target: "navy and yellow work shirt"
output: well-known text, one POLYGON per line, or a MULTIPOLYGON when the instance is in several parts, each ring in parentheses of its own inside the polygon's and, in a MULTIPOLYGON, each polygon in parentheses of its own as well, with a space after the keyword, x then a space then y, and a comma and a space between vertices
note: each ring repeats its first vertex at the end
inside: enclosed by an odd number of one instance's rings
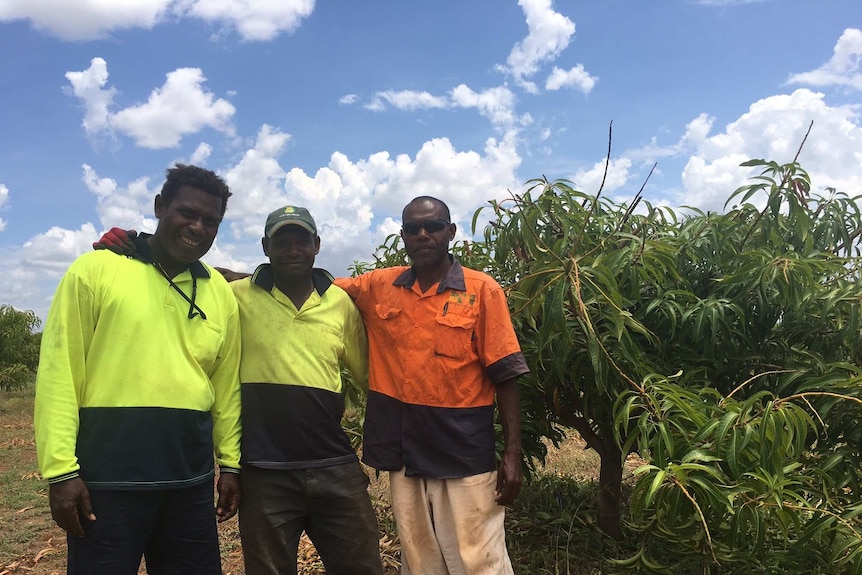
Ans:
POLYGON ((224 277, 198 261, 172 280, 207 316, 189 318, 189 304, 151 262, 146 241, 139 241, 139 258, 120 257, 106 250, 83 254, 69 267, 58 287, 43 331, 36 387, 35 428, 39 467, 43 477, 52 483, 80 475, 90 489, 155 489, 183 487, 203 482, 214 475, 213 451, 222 468, 239 469, 240 450, 240 398, 238 376, 240 353, 239 315, 236 301, 224 277))
POLYGON ((306 469, 356 462, 357 458, 341 425, 345 406, 342 391, 341 366, 347 367, 358 387, 367 388, 368 346, 362 319, 354 304, 343 290, 331 284, 331 276, 322 270, 313 270, 314 289, 300 309, 274 285, 270 264, 262 264, 251 277, 231 283, 240 309, 243 351, 240 368, 243 431, 242 444, 243 464, 266 469, 306 469))
POLYGON ((355 278, 335 280, 354 300, 364 319, 369 339, 369 390, 363 444, 363 462, 380 470, 405 470, 406 475, 433 478, 458 478, 491 471, 496 468, 493 418, 496 384, 529 372, 515 334, 502 288, 488 275, 462 266, 454 259, 446 277, 423 293, 410 267, 397 267, 371 271, 355 278))

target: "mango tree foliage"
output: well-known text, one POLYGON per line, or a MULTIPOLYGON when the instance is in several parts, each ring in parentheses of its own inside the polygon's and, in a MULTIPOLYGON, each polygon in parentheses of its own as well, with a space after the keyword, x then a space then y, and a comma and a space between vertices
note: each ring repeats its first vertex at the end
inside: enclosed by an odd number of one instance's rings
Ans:
POLYGON ((859 235, 862 225, 856 200, 827 190, 825 196, 811 195, 808 175, 797 165, 752 161, 764 170, 752 185, 738 189, 729 200, 742 203, 721 215, 698 215, 686 220, 679 230, 679 282, 658 293, 651 310, 642 317, 643 325, 660 335, 664 368, 640 378, 640 384, 620 395, 614 408, 618 437, 625 450, 633 447, 650 460, 641 470, 631 501, 632 524, 643 535, 641 551, 619 567, 677 574, 683 566, 701 572, 730 573, 862 573, 862 494, 860 490, 860 441, 862 437, 862 357, 860 353, 859 235), (676 559, 661 569, 652 551, 658 543, 676 559), (686 306, 675 306, 681 292, 686 293, 686 306), (747 201, 758 200, 765 206, 758 210, 747 201))
POLYGON ((19 311, 8 305, 0 305, 0 390, 8 390, 19 389, 25 386, 33 380, 38 363, 40 335, 32 331, 40 326, 40 321, 33 311, 19 311))

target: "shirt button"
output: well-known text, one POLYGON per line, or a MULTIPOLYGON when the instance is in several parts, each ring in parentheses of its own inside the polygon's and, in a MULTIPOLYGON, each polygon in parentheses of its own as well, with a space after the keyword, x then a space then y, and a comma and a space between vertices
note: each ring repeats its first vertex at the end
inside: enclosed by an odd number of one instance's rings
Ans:
POLYGON ((405 384, 410 384, 410 380, 409 379, 405 379, 405 384))
POLYGON ((413 356, 414 354, 414 353, 412 350, 408 352, 408 355, 413 356))
POLYGON ((418 328, 419 326, 419 324, 418 323, 414 323, 413 325, 418 328))

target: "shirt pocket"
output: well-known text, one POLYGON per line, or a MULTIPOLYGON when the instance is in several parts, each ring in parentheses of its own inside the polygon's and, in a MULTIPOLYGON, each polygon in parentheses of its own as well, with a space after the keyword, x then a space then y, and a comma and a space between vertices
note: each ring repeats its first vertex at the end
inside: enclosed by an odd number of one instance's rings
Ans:
POLYGON ((375 340, 383 345, 383 349, 394 349, 403 344, 405 334, 401 331, 405 328, 400 322, 402 309, 388 304, 375 304, 375 317, 372 324, 366 324, 366 327, 370 342, 375 340))
POLYGON ((439 313, 435 318, 434 356, 451 359, 462 359, 466 357, 471 349, 476 318, 454 314, 447 314, 439 313))
POLYGON ((224 341, 224 336, 220 327, 212 322, 197 317, 189 321, 193 324, 189 332, 189 348, 193 357, 205 373, 209 374, 215 363, 224 341))

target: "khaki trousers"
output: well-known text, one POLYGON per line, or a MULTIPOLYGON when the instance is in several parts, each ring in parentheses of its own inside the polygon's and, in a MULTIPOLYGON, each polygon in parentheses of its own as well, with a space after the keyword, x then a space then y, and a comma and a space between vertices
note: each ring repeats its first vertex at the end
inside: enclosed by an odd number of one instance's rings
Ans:
POLYGON ((430 479, 406 477, 403 470, 389 473, 392 505, 402 549, 402 575, 512 575, 513 571, 505 543, 504 523, 505 507, 497 505, 494 499, 497 471, 456 479, 430 479))

